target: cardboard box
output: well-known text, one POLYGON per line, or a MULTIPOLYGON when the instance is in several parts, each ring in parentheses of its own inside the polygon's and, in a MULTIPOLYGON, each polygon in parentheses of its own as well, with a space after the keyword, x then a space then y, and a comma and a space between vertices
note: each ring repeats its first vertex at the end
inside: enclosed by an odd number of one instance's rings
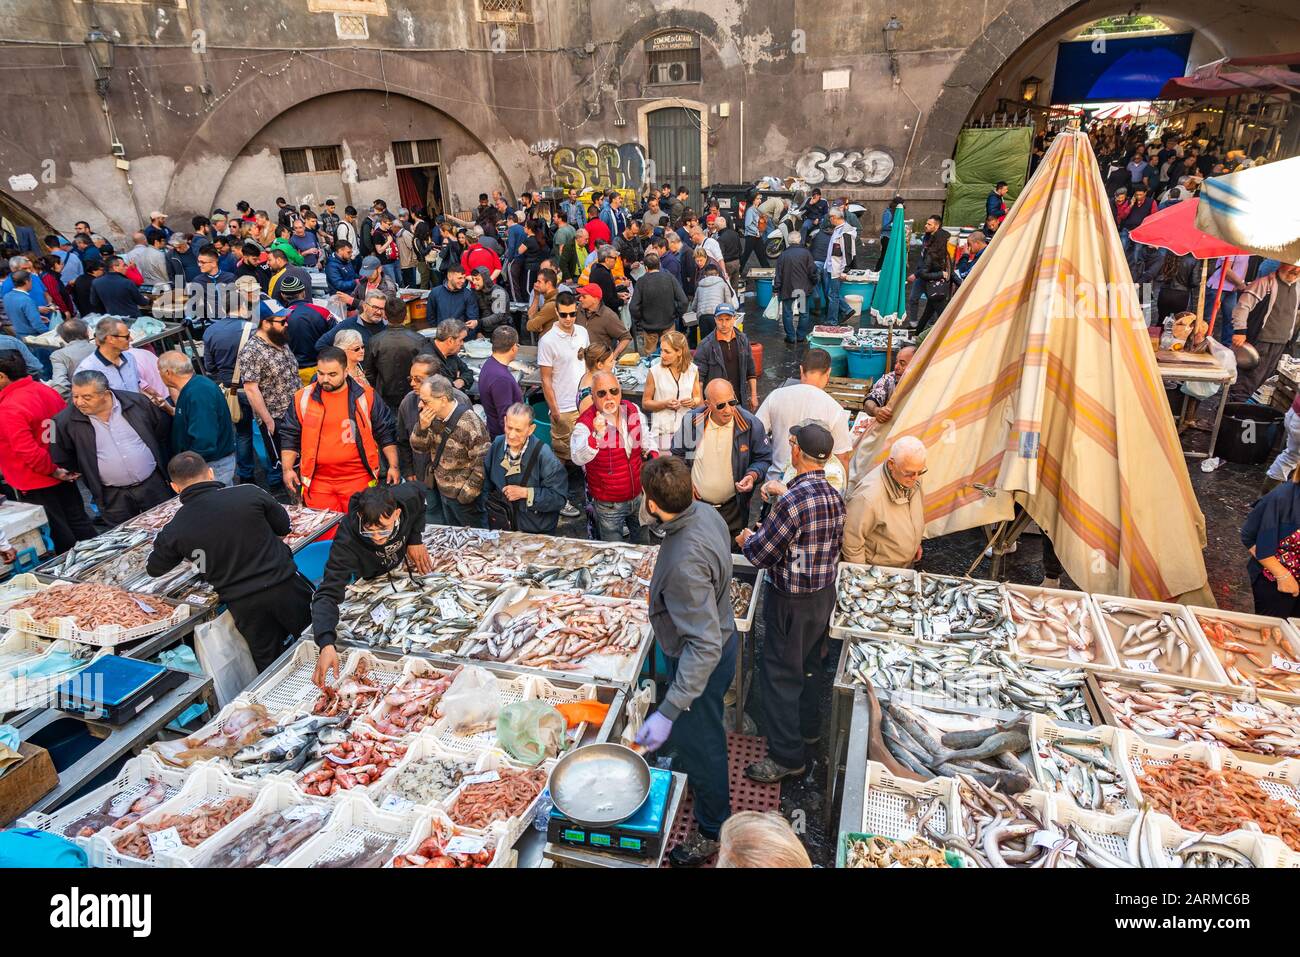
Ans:
POLYGON ((34 803, 54 789, 58 783, 58 775, 49 754, 45 749, 23 741, 18 747, 22 760, 8 767, 0 777, 0 827, 7 827, 18 817, 27 812, 34 803))

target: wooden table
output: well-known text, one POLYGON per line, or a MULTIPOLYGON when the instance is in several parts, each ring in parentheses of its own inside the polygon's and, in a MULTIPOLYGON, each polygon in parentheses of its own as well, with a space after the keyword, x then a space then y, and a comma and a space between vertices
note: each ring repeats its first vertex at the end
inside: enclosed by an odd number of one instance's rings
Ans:
MULTIPOLYGON (((1217 398, 1217 406, 1207 452, 1183 451, 1186 457, 1192 459, 1203 459, 1213 455, 1224 412, 1228 399, 1228 393, 1232 375, 1208 354, 1165 351, 1161 350, 1156 353, 1157 366, 1163 383, 1201 382, 1206 383, 1217 383, 1220 387, 1218 395, 1207 402, 1217 398)), ((1184 393, 1179 419, 1180 424, 1187 419, 1189 397, 1184 393)))

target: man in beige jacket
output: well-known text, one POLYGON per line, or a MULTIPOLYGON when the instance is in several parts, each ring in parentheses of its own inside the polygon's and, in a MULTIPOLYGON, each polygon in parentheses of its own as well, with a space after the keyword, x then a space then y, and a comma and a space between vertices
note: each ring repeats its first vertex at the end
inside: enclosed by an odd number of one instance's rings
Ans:
POLYGON ((920 440, 911 436, 905 436, 895 441, 885 462, 868 473, 851 493, 847 506, 842 553, 843 561, 903 568, 909 567, 921 557, 925 521, 921 477, 926 471, 926 448, 920 440))

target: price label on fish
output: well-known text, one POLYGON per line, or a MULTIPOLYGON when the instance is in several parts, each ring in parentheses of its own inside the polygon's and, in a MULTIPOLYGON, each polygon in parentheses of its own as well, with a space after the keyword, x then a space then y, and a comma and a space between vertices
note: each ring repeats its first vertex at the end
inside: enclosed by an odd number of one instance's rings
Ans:
POLYGON ((500 776, 498 772, 494 770, 479 774, 464 777, 462 782, 465 786, 482 783, 491 783, 499 780, 500 776))
POLYGON ((1296 661, 1276 653, 1272 655, 1272 666, 1276 669, 1286 671, 1295 674, 1300 674, 1300 661, 1296 661))
POLYGON ((154 854, 161 852, 178 850, 184 846, 180 835, 176 827, 172 827, 149 833, 148 837, 149 843, 154 854))
POLYGON ((390 794, 382 802, 380 807, 381 811, 402 812, 414 806, 412 802, 394 794, 390 794))
POLYGON ((298 821, 315 815, 319 813, 318 809, 310 805, 302 804, 297 804, 286 807, 281 813, 282 817, 287 821, 298 821))
POLYGON ((443 849, 444 853, 450 856, 456 855, 463 856, 475 854, 483 850, 486 846, 487 842, 486 838, 467 836, 455 836, 448 841, 443 849))
POLYGON ((1159 669, 1153 661, 1146 659, 1127 659, 1125 662, 1125 667, 1130 670, 1151 673, 1159 673, 1159 669))
POLYGON ((440 616, 444 620, 450 620, 462 617, 462 612, 460 607, 453 596, 444 594, 439 596, 436 603, 438 607, 440 616))
POLYGON ((1235 715, 1241 716, 1256 720, 1262 717, 1261 711, 1257 706, 1243 702, 1233 702, 1231 708, 1231 713, 1235 715))
POLYGON ((388 622, 393 616, 393 612, 391 608, 383 604, 379 604, 371 610, 370 615, 371 619, 378 625, 382 626, 388 622))
POLYGON ((933 636, 936 638, 948 637, 951 633, 951 621, 948 615, 941 614, 932 616, 930 620, 933 636))

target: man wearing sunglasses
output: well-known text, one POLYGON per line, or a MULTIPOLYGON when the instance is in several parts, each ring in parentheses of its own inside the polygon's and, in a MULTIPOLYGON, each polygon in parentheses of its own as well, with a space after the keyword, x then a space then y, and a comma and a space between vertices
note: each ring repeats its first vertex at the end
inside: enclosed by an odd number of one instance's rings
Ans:
POLYGON ((351 580, 369 580, 385 575, 399 587, 404 577, 399 567, 405 564, 413 573, 424 574, 432 571, 432 562, 422 539, 425 522, 425 500, 420 484, 405 482, 399 485, 370 487, 353 495, 348 504, 348 510, 333 541, 321 582, 312 600, 311 611, 313 633, 320 650, 313 681, 322 688, 331 669, 338 675, 338 657, 334 647, 339 620, 339 605, 351 580))
POLYGON ((694 497, 716 509, 727 524, 733 542, 748 522, 750 503, 756 484, 761 481, 771 463, 771 450, 764 427, 755 415, 742 407, 730 382, 719 377, 707 384, 704 393, 705 403, 683 419, 674 438, 671 452, 691 465, 691 478, 694 497))
POLYGON ((642 489, 640 475, 643 460, 658 456, 656 440, 640 410, 632 403, 623 400, 618 380, 612 373, 600 372, 592 380, 593 404, 579 416, 573 430, 570 445, 572 461, 585 469, 588 496, 591 500, 598 536, 603 541, 639 541, 641 537, 641 519, 642 489))
POLYGON ((926 470, 927 449, 920 440, 912 436, 903 436, 895 441, 885 462, 868 472, 852 492, 847 503, 843 548, 843 561, 906 568, 920 559, 925 522, 923 495, 920 481, 926 470))

